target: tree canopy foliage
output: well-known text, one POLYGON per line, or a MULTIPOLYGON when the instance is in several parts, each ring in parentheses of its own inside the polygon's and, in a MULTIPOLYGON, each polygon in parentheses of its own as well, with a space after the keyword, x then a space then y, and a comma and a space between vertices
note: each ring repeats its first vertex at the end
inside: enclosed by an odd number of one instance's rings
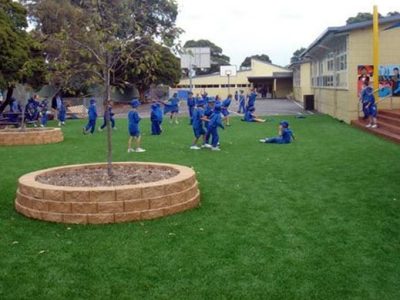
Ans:
POLYGON ((260 54, 262 55, 256 54, 258 55, 254 55, 246 57, 244 61, 242 62, 240 67, 250 67, 251 65, 251 59, 255 59, 268 63, 273 63, 267 54, 260 54))
POLYGON ((300 59, 300 55, 307 49, 303 47, 302 47, 298 49, 294 52, 292 57, 291 58, 291 63, 295 63, 299 61, 300 59))
POLYGON ((20 4, 11 0, 0 0, 0 89, 7 89, 7 94, 6 99, 0 107, 0 112, 2 112, 11 99, 14 87, 18 83, 25 83, 30 84, 35 89, 44 82, 45 66, 44 59, 42 52, 41 44, 36 41, 31 34, 26 31, 27 25, 27 10, 20 4))
MULTIPOLYGON (((347 25, 361 22, 368 21, 369 21, 373 19, 373 14, 368 12, 359 12, 356 16, 348 18, 346 22, 347 25)), ((394 12, 390 12, 384 17, 388 17, 398 15, 400 14, 398 11, 392 11, 394 12)), ((383 17, 381 16, 383 15, 379 14, 379 18, 383 17)))

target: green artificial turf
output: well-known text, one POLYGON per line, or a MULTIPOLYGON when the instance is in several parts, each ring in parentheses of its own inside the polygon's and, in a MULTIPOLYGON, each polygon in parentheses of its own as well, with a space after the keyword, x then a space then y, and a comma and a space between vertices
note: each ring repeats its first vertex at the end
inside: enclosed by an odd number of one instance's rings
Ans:
POLYGON ((65 141, 59 144, 39 146, 0 147, 1 166, 0 195, 0 299, 284 299, 400 299, 400 147, 365 133, 325 116, 312 116, 305 119, 287 118, 298 139, 291 145, 268 145, 259 143, 257 139, 276 135, 279 117, 264 124, 243 123, 234 118, 232 126, 221 132, 221 152, 189 150, 193 132, 185 119, 178 125, 164 124, 165 132, 160 136, 150 136, 149 120, 142 120, 143 143, 146 153, 127 153, 126 120, 117 120, 118 129, 114 134, 114 161, 149 161, 175 163, 193 167, 196 171, 201 191, 201 207, 190 211, 158 220, 135 223, 93 226, 63 225, 32 220, 18 214, 13 206, 18 177, 28 172, 61 165, 105 161, 105 133, 96 132, 93 136, 82 136, 81 131, 84 121, 69 121, 64 129, 65 141))

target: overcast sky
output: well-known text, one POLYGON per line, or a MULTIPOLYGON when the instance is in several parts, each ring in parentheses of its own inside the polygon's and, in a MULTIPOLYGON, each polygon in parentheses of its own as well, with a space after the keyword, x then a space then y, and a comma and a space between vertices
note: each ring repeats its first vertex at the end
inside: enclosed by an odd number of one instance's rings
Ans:
POLYGON ((222 48, 224 53, 231 58, 231 64, 239 66, 246 56, 265 53, 269 55, 273 63, 280 65, 287 65, 294 51, 302 47, 308 47, 327 27, 344 25, 347 18, 355 15, 359 12, 372 12, 374 4, 378 5, 379 12, 384 15, 390 11, 400 11, 400 0, 334 0, 330 1, 316 0, 199 0, 177 0, 179 7, 177 25, 186 31, 180 37, 182 44, 188 39, 208 39, 222 48))

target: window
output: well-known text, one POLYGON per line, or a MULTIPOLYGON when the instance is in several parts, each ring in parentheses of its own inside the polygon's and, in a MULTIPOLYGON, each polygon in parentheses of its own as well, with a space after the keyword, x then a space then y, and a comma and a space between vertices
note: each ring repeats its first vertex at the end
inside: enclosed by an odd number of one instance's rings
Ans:
POLYGON ((324 45, 326 49, 325 53, 320 54, 320 56, 313 58, 312 63, 311 69, 312 77, 311 79, 313 87, 347 87, 347 37, 337 37, 333 43, 328 46, 324 45))
POLYGON ((234 84, 228 84, 230 85, 226 84, 222 84, 221 87, 222 88, 226 88, 231 87, 229 88, 234 88, 237 86, 234 84))

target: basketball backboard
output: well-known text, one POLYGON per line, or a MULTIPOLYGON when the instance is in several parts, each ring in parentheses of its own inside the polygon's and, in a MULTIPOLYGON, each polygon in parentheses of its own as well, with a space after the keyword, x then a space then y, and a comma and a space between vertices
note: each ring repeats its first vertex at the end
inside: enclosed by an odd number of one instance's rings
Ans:
POLYGON ((237 72, 236 66, 234 65, 229 65, 225 66, 220 66, 220 76, 227 77, 229 76, 230 77, 236 76, 237 72))
POLYGON ((181 54, 181 68, 183 69, 200 68, 210 68, 211 62, 211 51, 209 47, 199 47, 197 48, 185 48, 183 54, 181 54))

